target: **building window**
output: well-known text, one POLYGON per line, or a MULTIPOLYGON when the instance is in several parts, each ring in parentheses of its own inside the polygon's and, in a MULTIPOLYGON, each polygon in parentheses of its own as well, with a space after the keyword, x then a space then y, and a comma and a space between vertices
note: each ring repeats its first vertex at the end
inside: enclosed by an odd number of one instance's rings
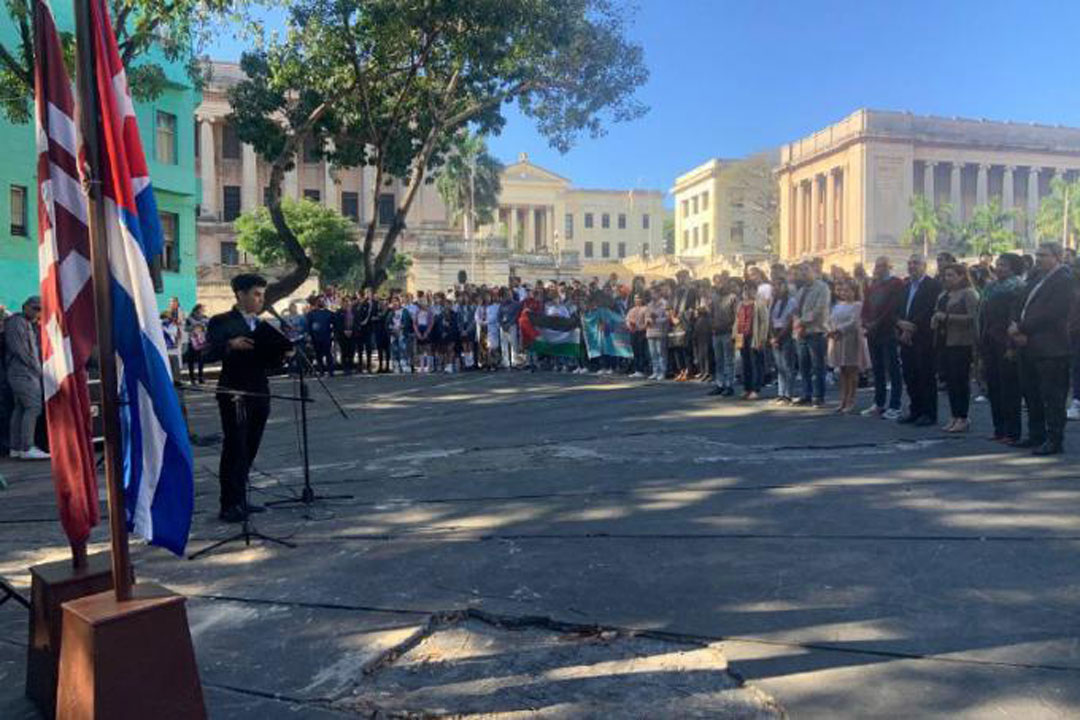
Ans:
POLYGON ((688 200, 682 200, 682 214, 684 218, 688 217, 689 213, 689 204, 688 200))
POLYGON ((626 257, 626 242, 618 242, 617 248, 618 258, 622 259, 626 257))
POLYGON ((201 123, 197 121, 193 122, 194 136, 194 153, 196 158, 201 157, 201 142, 200 135, 201 123))
POLYGON ((587 229, 592 229, 594 224, 593 219, 593 213, 585 213, 584 218, 584 227, 587 229))
POLYGON ((731 207, 737 209, 743 208, 744 204, 744 197, 742 191, 736 190, 732 190, 730 194, 731 207))
POLYGON ((313 140, 304 143, 304 162, 311 164, 319 163, 322 159, 320 150, 313 140))
POLYGON ((707 211, 709 206, 709 194, 707 191, 702 193, 701 198, 701 211, 707 211))
POLYGON ((232 125, 226 124, 222 126, 222 148, 221 153, 223 159, 241 159, 241 144, 235 129, 232 125))
POLYGON ((222 241, 220 247, 220 259, 221 265, 228 266, 236 266, 240 264, 239 259, 239 255, 237 243, 233 242, 226 242, 222 241))
POLYGON ((610 258, 610 244, 607 240, 601 243, 601 254, 602 258, 610 258))
POLYGON ((10 231, 11 235, 24 237, 28 235, 27 187, 18 185, 11 185, 10 192, 10 231))
POLYGON ((177 129, 177 120, 176 115, 162 111, 157 111, 156 118, 155 156, 157 161, 162 164, 173 165, 177 163, 176 133, 177 129))
POLYGON ((735 221, 732 225, 730 231, 730 242, 733 247, 741 247, 744 242, 744 225, 743 221, 735 221))
POLYGON ((610 229, 610 214, 604 213, 601 218, 602 229, 610 229))
POLYGON ((341 197, 341 211, 342 215, 358 223, 359 221, 359 204, 358 193, 352 192, 342 192, 341 197))
POLYGON ((396 207, 395 196, 391 193, 384 193, 379 195, 378 208, 378 221, 380 226, 388 226, 392 224, 396 211, 396 207))
POLYGON ((693 242, 693 247, 698 247, 699 243, 699 228, 695 227, 692 232, 693 242))
POLYGON ((642 229, 650 229, 650 214, 642 214, 642 229))
POLYGON ((316 203, 320 202, 321 196, 321 192, 317 189, 304 189, 303 194, 304 198, 311 201, 316 203))
POLYGON ((650 258, 650 248, 648 242, 643 242, 641 248, 641 253, 644 258, 650 258))
POLYGON ((695 195, 691 200, 692 214, 697 214, 699 211, 699 196, 695 195))
POLYGON ((240 186, 227 185, 223 187, 223 217, 224 221, 229 222, 233 221, 241 215, 241 190, 240 186))
POLYGON ((586 241, 584 244, 584 256, 587 258, 592 258, 594 255, 594 246, 592 241, 586 241))
POLYGON ((178 239, 178 215, 174 213, 160 212, 159 217, 162 233, 163 242, 162 269, 166 271, 178 272, 180 268, 180 263, 178 239))
POLYGON ((683 230, 683 248, 684 250, 688 249, 689 245, 689 230, 683 230))
POLYGON ((702 236, 701 240, 703 245, 708 246, 710 240, 709 223, 704 223, 702 227, 702 236))
POLYGON ((619 214, 617 217, 617 225, 618 229, 622 230, 626 229, 626 214, 619 214))
POLYGON ((564 231, 565 239, 568 240, 573 239, 574 233, 574 217, 572 213, 567 213, 565 216, 565 227, 564 231))

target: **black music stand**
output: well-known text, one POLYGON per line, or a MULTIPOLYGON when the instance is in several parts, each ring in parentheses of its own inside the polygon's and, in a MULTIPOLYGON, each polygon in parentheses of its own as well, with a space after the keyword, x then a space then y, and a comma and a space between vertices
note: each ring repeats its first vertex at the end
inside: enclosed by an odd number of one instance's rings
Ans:
MULTIPOLYGON (((353 495, 346 494, 332 495, 317 494, 312 486, 310 473, 308 427, 306 404, 311 401, 305 376, 314 370, 312 363, 298 343, 293 345, 295 365, 294 381, 298 390, 300 399, 303 474, 304 482, 300 495, 291 498, 266 502, 267 507, 279 507, 298 506, 307 507, 320 500, 343 500, 354 499, 353 495)), ((349 416, 322 379, 315 374, 315 378, 343 418, 349 419, 349 416)), ((279 321, 284 322, 276 312, 271 312, 279 321)))
MULTIPOLYGON (((251 513, 246 511, 246 507, 250 505, 250 477, 245 486, 245 511, 240 531, 187 556, 189 560, 194 560, 230 543, 243 540, 246 546, 250 547, 252 540, 260 540, 296 549, 297 544, 259 532, 255 527, 251 519, 251 513)), ((269 393, 259 393, 219 388, 213 392, 220 395, 231 395, 235 404, 237 419, 237 424, 240 429, 240 448, 242 456, 246 456, 246 414, 243 401, 244 397, 273 398, 300 402, 302 407, 312 400, 269 393)))

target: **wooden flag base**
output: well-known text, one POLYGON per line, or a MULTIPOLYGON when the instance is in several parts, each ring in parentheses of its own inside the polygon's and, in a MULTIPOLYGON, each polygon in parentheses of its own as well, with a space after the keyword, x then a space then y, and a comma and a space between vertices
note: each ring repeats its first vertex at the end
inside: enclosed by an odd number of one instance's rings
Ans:
POLYGON ((113 586, 110 554, 106 552, 89 556, 84 567, 76 569, 70 559, 38 565, 30 568, 32 582, 25 694, 46 718, 55 718, 57 683, 62 634, 62 605, 71 600, 111 590, 113 586))
POLYGON ((184 597, 157 585, 145 583, 133 586, 132 600, 117 602, 114 592, 105 592, 65 603, 56 717, 68 720, 196 720, 207 717, 187 619, 184 597))

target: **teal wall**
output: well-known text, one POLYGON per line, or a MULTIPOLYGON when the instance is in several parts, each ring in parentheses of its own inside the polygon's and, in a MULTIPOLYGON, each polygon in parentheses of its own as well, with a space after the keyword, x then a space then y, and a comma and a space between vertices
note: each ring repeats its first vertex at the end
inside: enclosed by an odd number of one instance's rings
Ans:
MULTIPOLYGON (((158 297, 160 307, 165 308, 171 295, 179 297, 182 307, 189 309, 196 301, 196 209, 200 198, 195 166, 194 143, 194 113, 202 95, 190 87, 190 80, 179 65, 164 65, 171 85, 161 96, 150 102, 136 104, 136 114, 159 210, 178 215, 179 272, 163 272, 163 291, 158 297), (158 110, 176 115, 176 165, 165 165, 157 162, 155 151, 155 117, 158 110)), ((19 308, 25 298, 38 292, 37 232, 36 152, 33 125, 13 125, 0 115, 0 303, 13 310, 19 308), (11 185, 21 185, 28 189, 28 224, 26 237, 11 235, 11 185)), ((17 48, 17 29, 5 11, 0 11, 0 42, 13 51, 17 48)), ((53 8, 60 30, 72 30, 70 3, 54 3, 53 8)))

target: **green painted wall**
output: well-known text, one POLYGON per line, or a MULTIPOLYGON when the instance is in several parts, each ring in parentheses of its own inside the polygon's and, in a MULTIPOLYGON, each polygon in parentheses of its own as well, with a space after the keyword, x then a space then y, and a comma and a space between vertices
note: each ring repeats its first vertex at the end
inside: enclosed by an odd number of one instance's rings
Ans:
MULTIPOLYGON (((160 97, 148 103, 136 103, 136 114, 159 210, 178 215, 179 272, 163 272, 163 291, 159 296, 159 306, 165 308, 171 295, 179 297, 182 307, 189 308, 196 302, 196 209, 200 199, 194 152, 194 112, 201 99, 200 93, 191 88, 189 78, 179 65, 166 65, 166 74, 173 83, 160 97), (155 121, 158 110, 176 116, 176 164, 168 165, 156 162, 155 121)), ((26 297, 37 293, 38 281, 37 252, 37 235, 36 150, 32 125, 13 125, 0 115, 0 303, 13 310, 19 308, 26 297), (11 189, 13 185, 27 188, 27 232, 25 237, 11 234, 11 189)), ((17 29, 7 13, 0 10, 0 42, 10 49, 16 50, 17 29)), ((73 29, 70 3, 52 4, 60 30, 73 29)))

